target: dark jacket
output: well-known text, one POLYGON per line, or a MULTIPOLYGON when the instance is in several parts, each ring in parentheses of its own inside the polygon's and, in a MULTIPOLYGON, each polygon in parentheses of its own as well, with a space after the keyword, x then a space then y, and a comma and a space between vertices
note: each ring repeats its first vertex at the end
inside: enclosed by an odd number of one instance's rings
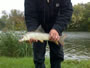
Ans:
POLYGON ((70 21, 72 14, 73 9, 72 8, 71 0, 50 0, 50 3, 47 2, 47 0, 25 0, 25 18, 27 29, 28 31, 32 31, 36 30, 39 25, 43 26, 41 27, 46 31, 44 32, 49 32, 52 28, 57 30, 59 34, 61 34, 63 30, 67 27, 67 25, 70 21))

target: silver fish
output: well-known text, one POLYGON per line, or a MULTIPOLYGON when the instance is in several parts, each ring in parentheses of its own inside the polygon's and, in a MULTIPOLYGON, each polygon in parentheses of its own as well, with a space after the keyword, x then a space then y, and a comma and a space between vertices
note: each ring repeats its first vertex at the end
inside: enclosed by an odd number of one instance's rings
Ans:
MULTIPOLYGON (((23 36, 19 41, 20 42, 26 41, 31 39, 32 38, 38 40, 43 43, 46 39, 46 41, 50 41, 49 38, 49 34, 47 33, 35 32, 28 32, 24 35, 23 36)), ((64 40, 66 37, 66 35, 62 35, 64 36, 60 36, 60 40, 58 41, 54 41, 58 46, 59 42, 61 45, 64 45, 64 40)))

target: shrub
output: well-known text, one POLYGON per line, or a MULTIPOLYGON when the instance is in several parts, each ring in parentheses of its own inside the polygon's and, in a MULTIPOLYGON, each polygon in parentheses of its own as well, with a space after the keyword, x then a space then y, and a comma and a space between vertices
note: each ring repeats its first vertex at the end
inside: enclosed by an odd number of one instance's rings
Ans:
POLYGON ((21 57, 28 56, 32 56, 32 46, 31 45, 24 42, 22 43, 18 42, 19 37, 20 39, 20 34, 18 35, 17 33, 9 32, 5 32, 7 33, 2 32, 0 35, 0 56, 4 56, 15 57, 21 57))

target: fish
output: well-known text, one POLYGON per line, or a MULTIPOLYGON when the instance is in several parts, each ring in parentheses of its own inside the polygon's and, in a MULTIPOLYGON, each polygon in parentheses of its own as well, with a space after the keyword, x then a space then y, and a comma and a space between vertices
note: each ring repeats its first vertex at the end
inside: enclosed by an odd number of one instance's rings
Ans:
MULTIPOLYGON (((19 42, 22 42, 30 40, 32 38, 38 40, 42 43, 45 41, 50 41, 52 40, 49 40, 50 35, 49 34, 49 33, 36 32, 28 32, 24 35, 23 35, 21 39, 19 39, 19 42)), ((62 45, 64 45, 64 40, 66 37, 66 35, 62 35, 64 36, 60 36, 60 40, 58 41, 52 41, 54 42, 58 45, 60 43, 62 45)))

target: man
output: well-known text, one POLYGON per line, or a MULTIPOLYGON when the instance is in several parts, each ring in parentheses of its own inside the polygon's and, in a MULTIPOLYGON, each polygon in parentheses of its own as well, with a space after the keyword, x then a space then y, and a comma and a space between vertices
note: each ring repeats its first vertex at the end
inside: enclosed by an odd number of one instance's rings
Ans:
MULTIPOLYGON (((50 34, 50 40, 55 41, 59 41, 60 39, 60 35, 61 37, 62 33, 67 26, 67 25, 70 21, 70 19, 72 15, 72 10, 73 12, 72 7, 71 0, 25 0, 25 18, 27 29, 30 33, 30 31, 35 31, 39 25, 41 25, 45 32, 50 34)), ((45 68, 44 59, 45 61, 45 54, 46 48, 45 50, 46 44, 46 40, 44 43, 40 43, 39 41, 34 39, 30 39, 29 42, 34 42, 33 44, 34 58, 35 68, 45 68)), ((56 44, 52 42, 48 42, 50 49, 50 58, 51 68, 61 68, 61 62, 64 60, 63 47, 61 44, 57 45, 56 44)))

